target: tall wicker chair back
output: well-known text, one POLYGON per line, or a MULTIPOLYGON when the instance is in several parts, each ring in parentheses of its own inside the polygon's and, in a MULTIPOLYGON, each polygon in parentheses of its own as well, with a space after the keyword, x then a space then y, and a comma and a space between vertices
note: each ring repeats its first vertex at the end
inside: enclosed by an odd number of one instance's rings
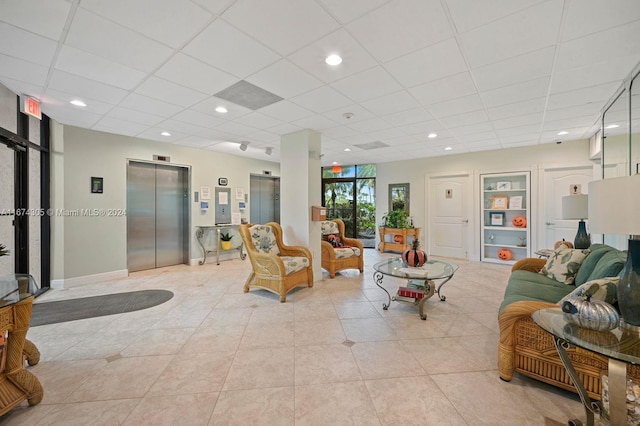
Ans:
POLYGON ((364 266, 363 254, 364 255, 363 245, 359 240, 345 237, 345 227, 344 222, 340 219, 326 220, 321 223, 322 238, 321 245, 321 266, 328 271, 331 279, 335 277, 336 272, 347 269, 358 269, 362 274, 364 266))

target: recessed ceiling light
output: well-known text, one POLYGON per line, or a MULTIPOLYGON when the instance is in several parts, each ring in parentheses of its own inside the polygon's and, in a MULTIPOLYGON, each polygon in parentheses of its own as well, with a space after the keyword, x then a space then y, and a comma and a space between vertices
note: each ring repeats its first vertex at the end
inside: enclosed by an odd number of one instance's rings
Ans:
POLYGON ((444 148, 445 151, 449 151, 453 149, 453 148, 449 146, 444 148))
POLYGON ((339 55, 335 54, 334 54, 327 56, 327 58, 325 60, 326 63, 333 66, 336 66, 342 63, 342 59, 339 55))
POLYGON ((561 131, 556 134, 561 136, 564 135, 569 134, 569 132, 567 131, 561 131))
POLYGON ((621 126, 617 124, 612 124, 605 127, 607 129, 617 128, 621 126))
POLYGON ((435 133, 431 133, 426 137, 431 138, 436 138, 438 135, 435 133))
POLYGON ((215 108, 215 111, 219 113, 227 113, 228 111, 225 107, 221 106, 215 108))
POLYGON ((336 165, 339 163, 335 161, 334 162, 333 160, 332 165, 336 165))
POLYGON ((76 106, 82 107, 86 107, 87 105, 87 104, 80 100, 73 100, 69 102, 76 106))
POLYGON ((352 150, 349 148, 345 148, 344 150, 345 152, 349 152, 352 150))
POLYGON ((171 133, 167 132, 168 131, 165 131, 161 132, 161 135, 164 136, 171 136, 171 133))

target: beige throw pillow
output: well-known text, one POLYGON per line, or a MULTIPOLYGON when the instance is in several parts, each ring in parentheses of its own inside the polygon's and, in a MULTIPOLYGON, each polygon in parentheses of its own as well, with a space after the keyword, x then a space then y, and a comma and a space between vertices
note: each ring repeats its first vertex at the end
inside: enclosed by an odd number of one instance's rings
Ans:
POLYGON ((576 275, 582 263, 591 250, 587 249, 571 249, 564 245, 560 245, 549 258, 544 266, 539 273, 557 281, 569 285, 574 284, 576 275))

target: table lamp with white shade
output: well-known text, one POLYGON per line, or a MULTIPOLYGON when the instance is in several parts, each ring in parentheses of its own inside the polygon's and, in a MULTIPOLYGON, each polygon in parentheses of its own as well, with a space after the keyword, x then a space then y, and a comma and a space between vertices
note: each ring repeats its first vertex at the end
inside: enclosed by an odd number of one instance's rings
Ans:
POLYGON ((589 183, 589 212, 590 230, 595 233, 629 235, 627 260, 621 273, 617 293, 618 303, 624 326, 640 332, 640 175, 636 175, 593 181, 589 183))
POLYGON ((577 194, 573 195, 565 196, 562 199, 562 209, 563 219, 569 220, 574 219, 579 220, 578 231, 574 240, 574 247, 577 249, 587 249, 591 244, 590 234, 587 234, 585 221, 589 216, 588 196, 585 194, 577 194))

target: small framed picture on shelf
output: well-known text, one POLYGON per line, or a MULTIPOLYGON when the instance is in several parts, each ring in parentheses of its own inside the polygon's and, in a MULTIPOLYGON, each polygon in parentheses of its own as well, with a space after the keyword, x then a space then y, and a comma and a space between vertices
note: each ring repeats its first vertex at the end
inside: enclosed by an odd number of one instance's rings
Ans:
POLYGON ((489 212, 489 222, 490 226, 504 226, 505 224, 505 213, 503 212, 489 212))
POLYGON ((511 190, 512 186, 510 181, 502 181, 500 182, 496 182, 496 189, 499 190, 511 190))
POLYGON ((506 195, 494 195, 492 198, 492 207, 490 208, 497 209, 507 209, 509 204, 508 202, 510 198, 506 195))
POLYGON ((512 209, 522 209, 523 207, 523 196, 511 196, 509 202, 509 208, 512 209))

